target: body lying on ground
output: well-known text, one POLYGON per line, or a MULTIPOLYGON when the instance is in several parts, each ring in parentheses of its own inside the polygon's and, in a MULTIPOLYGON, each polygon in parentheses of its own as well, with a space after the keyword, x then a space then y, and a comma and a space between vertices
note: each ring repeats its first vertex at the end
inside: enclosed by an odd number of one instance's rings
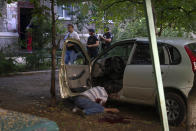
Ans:
POLYGON ((86 115, 90 115, 99 113, 108 112, 118 113, 119 111, 118 109, 114 108, 105 108, 104 105, 107 101, 108 99, 108 95, 109 95, 112 93, 107 90, 109 89, 102 87, 98 86, 89 89, 85 91, 79 95, 75 97, 74 98, 74 103, 76 107, 73 110, 73 112, 83 111, 81 112, 86 115))

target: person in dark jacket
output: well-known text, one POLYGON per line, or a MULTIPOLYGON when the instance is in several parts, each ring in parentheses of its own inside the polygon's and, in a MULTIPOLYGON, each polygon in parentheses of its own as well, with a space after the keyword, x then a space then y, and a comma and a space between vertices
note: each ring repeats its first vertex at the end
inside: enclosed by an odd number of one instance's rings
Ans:
POLYGON ((87 47, 88 53, 91 58, 95 58, 98 54, 98 49, 99 43, 98 39, 95 35, 95 30, 93 29, 89 29, 89 33, 90 37, 89 35, 87 42, 87 47))
POLYGON ((102 42, 102 49, 104 50, 110 47, 111 46, 112 36, 112 35, 108 27, 106 27, 105 31, 106 29, 106 34, 105 32, 103 36, 100 36, 100 38, 102 42))

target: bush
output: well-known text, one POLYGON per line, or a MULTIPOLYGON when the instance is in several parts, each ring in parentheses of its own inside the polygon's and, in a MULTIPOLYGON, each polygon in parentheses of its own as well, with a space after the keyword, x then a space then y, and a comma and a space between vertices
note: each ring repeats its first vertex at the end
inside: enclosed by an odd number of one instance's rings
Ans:
POLYGON ((48 69, 50 66, 50 62, 51 64, 50 58, 51 58, 49 53, 46 51, 38 51, 31 54, 28 54, 26 57, 26 68, 29 70, 33 70, 48 69))
POLYGON ((10 59, 12 58, 6 59, 5 57, 1 52, 0 54, 0 75, 10 73, 16 71, 16 68, 17 70, 15 63, 14 65, 14 60, 10 59))
POLYGON ((144 18, 141 18, 143 19, 133 21, 125 22, 124 24, 120 24, 120 25, 118 24, 113 28, 112 32, 114 35, 113 41, 116 41, 126 39, 138 37, 147 37, 148 35, 146 24, 146 22, 144 18))
MULTIPOLYGON (((28 54, 21 54, 17 56, 16 55, 12 57, 13 56, 7 57, 5 57, 5 54, 1 53, 0 54, 0 75, 16 72, 34 71, 41 70, 45 70, 50 69, 51 65, 51 53, 50 55, 49 50, 41 50, 28 54), (18 58, 23 58, 24 61, 18 61, 17 57, 18 58)), ((59 59, 60 60, 61 52, 62 51, 57 51, 57 56, 59 59)), ((59 62, 58 60, 58 64, 60 64, 60 61, 59 62)))
POLYGON ((41 16, 43 17, 34 16, 31 21, 30 28, 28 30, 29 33, 31 33, 33 41, 32 39, 32 45, 33 49, 40 50, 44 48, 44 47, 48 47, 45 45, 48 45, 51 41, 51 25, 50 21, 47 17, 41 16))

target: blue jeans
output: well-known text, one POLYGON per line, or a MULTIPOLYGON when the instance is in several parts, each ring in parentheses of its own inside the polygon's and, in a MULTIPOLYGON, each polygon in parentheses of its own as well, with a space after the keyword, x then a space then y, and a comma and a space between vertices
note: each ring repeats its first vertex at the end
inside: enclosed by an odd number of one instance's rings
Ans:
POLYGON ((66 51, 65 60, 65 64, 70 64, 68 63, 73 64, 74 64, 74 60, 75 61, 77 57, 77 53, 73 50, 68 50, 66 51))
POLYGON ((104 111, 104 107, 101 105, 97 103, 92 101, 86 97, 82 96, 78 96, 76 97, 74 102, 76 106, 82 109, 83 109, 83 110, 86 115, 89 115, 99 113, 103 113, 104 111))

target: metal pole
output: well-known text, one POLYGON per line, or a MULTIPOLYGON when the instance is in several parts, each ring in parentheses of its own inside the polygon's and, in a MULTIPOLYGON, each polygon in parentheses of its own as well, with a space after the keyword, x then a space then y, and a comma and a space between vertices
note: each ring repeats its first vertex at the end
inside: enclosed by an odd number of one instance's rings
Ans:
POLYGON ((165 98, 163 86, 161 71, 160 66, 159 56, 158 52, 156 36, 155 31, 154 20, 152 11, 152 7, 151 0, 144 0, 145 2, 146 15, 148 30, 149 34, 149 38, 151 45, 150 43, 152 58, 153 62, 153 66, 155 74, 156 88, 157 86, 158 95, 158 99, 160 111, 161 118, 163 129, 165 131, 169 131, 169 127, 168 122, 166 108, 165 102, 165 98))

